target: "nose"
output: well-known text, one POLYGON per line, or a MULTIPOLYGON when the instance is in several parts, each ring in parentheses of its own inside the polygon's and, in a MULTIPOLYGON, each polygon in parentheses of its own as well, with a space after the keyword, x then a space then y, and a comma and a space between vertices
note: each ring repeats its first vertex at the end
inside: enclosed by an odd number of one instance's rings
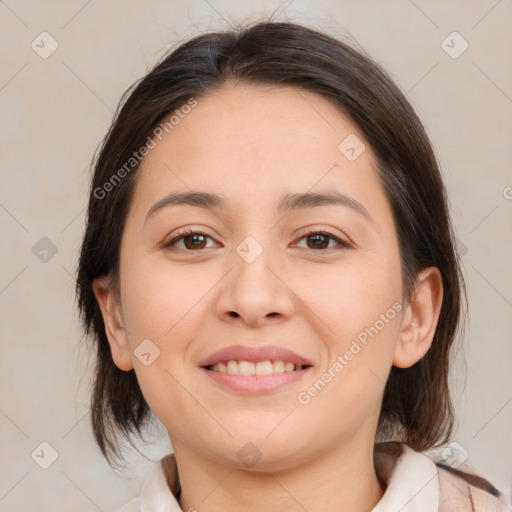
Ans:
POLYGON ((244 322, 248 327, 256 328, 271 322, 281 322, 292 317, 295 309, 296 296, 289 286, 283 267, 278 265, 276 258, 272 257, 271 251, 266 249, 254 260, 244 258, 243 252, 234 252, 230 261, 233 265, 226 278, 222 280, 216 304, 217 315, 224 322, 244 322))

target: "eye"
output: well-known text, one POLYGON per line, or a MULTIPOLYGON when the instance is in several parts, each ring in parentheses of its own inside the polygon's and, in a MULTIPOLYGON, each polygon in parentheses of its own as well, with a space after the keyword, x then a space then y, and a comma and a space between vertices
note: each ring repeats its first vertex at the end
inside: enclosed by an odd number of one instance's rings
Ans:
POLYGON ((320 250, 320 251, 332 249, 339 250, 347 249, 351 247, 350 244, 342 240, 338 237, 332 233, 326 230, 321 230, 319 231, 310 231, 303 234, 299 240, 306 240, 306 248, 320 250), (336 245, 329 247, 329 244, 332 240, 336 245))
POLYGON ((179 249, 192 251, 205 248, 206 239, 212 239, 207 234, 201 231, 195 231, 190 228, 187 228, 180 233, 179 233, 169 241, 164 243, 163 248, 172 249, 176 248, 179 249), (178 242, 180 242, 183 241, 184 247, 177 247, 178 242))
MULTIPOLYGON (((189 251, 189 252, 209 248, 205 245, 208 239, 212 240, 212 237, 201 231, 193 230, 189 227, 179 233, 170 240, 164 243, 162 247, 168 249, 177 249, 189 251), (179 242, 183 242, 183 246, 178 246, 179 242)), ((305 233, 300 237, 299 241, 306 240, 306 248, 320 251, 332 249, 339 250, 347 249, 352 246, 334 234, 324 229, 315 231, 311 230, 305 233), (335 245, 328 246, 332 241, 335 245)))

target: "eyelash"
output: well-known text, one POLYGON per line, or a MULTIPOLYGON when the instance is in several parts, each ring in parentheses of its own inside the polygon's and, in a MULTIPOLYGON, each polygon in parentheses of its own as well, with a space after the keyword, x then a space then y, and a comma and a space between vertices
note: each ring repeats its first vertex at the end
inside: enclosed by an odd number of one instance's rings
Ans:
MULTIPOLYGON (((337 247, 333 247, 322 249, 310 249, 316 252, 328 252, 332 250, 341 250, 348 249, 352 247, 348 242, 346 242, 327 230, 323 229, 319 230, 312 230, 302 233, 298 239, 299 241, 313 235, 323 235, 335 241, 338 245, 337 247)), ((187 252, 200 252, 202 249, 194 250, 184 249, 173 247, 180 239, 193 235, 202 235, 208 238, 212 239, 208 234, 200 230, 194 230, 189 227, 183 230, 170 240, 162 245, 162 248, 169 250, 181 250, 187 252)))

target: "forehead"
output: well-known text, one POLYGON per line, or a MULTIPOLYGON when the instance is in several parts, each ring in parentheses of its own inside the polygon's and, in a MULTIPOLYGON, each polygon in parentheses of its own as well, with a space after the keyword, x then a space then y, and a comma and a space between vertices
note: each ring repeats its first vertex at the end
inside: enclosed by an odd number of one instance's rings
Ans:
POLYGON ((334 189, 364 197, 372 187, 379 189, 374 156, 354 123, 328 100, 299 88, 280 86, 238 84, 229 85, 197 98, 197 105, 179 118, 179 122, 159 140, 155 139, 156 145, 142 161, 137 187, 139 199, 155 200, 166 192, 202 189, 237 198, 239 203, 227 201, 227 205, 239 206, 252 200, 263 206, 262 199, 281 197, 284 193, 334 189), (365 148, 355 160, 344 153, 347 139, 358 152, 365 148))

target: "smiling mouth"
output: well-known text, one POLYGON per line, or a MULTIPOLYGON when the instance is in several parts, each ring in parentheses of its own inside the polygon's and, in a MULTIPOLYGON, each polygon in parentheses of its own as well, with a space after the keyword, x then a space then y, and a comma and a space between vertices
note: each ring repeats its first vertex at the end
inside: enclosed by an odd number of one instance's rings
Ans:
POLYGON ((221 361, 213 365, 203 366, 206 370, 230 375, 251 376, 255 375, 259 376, 289 373, 309 368, 310 365, 295 364, 292 362, 280 360, 266 360, 254 362, 242 360, 230 360, 226 361, 221 361))

